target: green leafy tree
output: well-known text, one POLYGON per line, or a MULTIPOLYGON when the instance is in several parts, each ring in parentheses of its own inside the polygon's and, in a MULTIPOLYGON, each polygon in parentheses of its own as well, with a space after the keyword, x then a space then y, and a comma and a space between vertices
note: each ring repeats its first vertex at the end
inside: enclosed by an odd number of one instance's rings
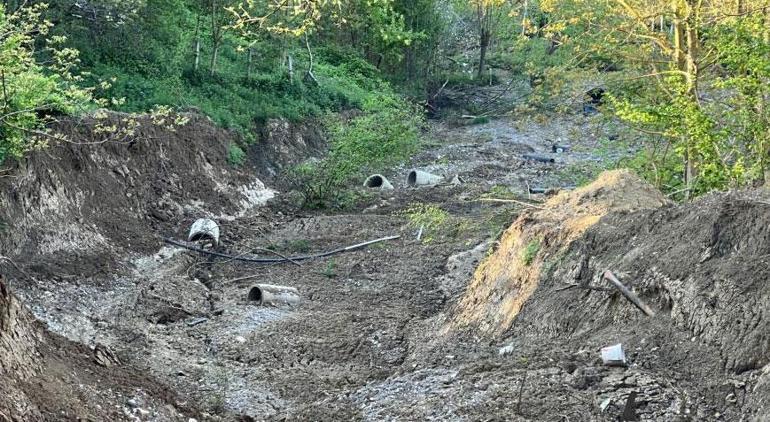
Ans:
POLYGON ((63 139, 62 135, 52 132, 47 126, 59 114, 75 113, 93 105, 92 89, 81 88, 82 77, 73 72, 79 61, 77 51, 63 46, 66 39, 60 36, 48 36, 52 23, 43 17, 47 7, 44 3, 18 8, 14 13, 6 14, 4 5, 0 6, 0 162, 8 157, 19 158, 32 149, 45 145, 50 139, 63 139), (45 57, 46 64, 42 65, 38 57, 45 57))
POLYGON ((599 3, 582 0, 541 0, 541 6, 552 18, 551 31, 567 35, 561 39, 572 44, 574 49, 601 57, 611 57, 624 71, 609 99, 617 115, 634 127, 646 133, 667 139, 671 148, 664 148, 664 157, 658 164, 668 163, 667 152, 673 150, 681 159, 679 178, 665 181, 669 188, 684 193, 685 197, 711 189, 746 184, 762 172, 758 167, 766 167, 767 159, 752 151, 763 150, 766 121, 759 116, 767 94, 756 87, 767 83, 766 73, 760 71, 767 61, 761 53, 736 58, 734 51, 765 51, 761 44, 767 44, 769 2, 765 0, 702 1, 698 0, 613 0, 599 3), (735 29, 754 19, 755 37, 735 37, 735 29), (736 121, 746 122, 747 115, 754 115, 755 128, 748 132, 739 130, 736 121), (744 95, 733 96, 743 88, 744 95), (730 99, 727 107, 722 97, 730 99), (582 31, 570 30, 578 26, 582 31))

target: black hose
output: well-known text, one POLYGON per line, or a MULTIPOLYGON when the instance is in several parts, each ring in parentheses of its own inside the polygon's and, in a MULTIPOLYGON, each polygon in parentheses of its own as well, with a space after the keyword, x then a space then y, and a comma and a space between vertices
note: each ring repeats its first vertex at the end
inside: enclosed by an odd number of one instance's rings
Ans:
POLYGON ((190 250, 201 253, 238 261, 267 264, 271 263, 275 263, 299 261, 303 261, 326 257, 355 250, 377 243, 385 241, 398 239, 401 236, 390 236, 365 242, 354 245, 316 254, 282 258, 258 258, 253 256, 243 255, 235 255, 203 249, 185 242, 169 238, 163 238, 164 242, 190 250))

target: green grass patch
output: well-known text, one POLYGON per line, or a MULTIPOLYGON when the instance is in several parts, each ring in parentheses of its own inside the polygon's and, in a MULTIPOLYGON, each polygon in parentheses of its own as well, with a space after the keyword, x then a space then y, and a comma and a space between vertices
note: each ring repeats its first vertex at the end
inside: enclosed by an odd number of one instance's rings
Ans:
POLYGON ((524 249, 521 254, 521 258, 523 265, 527 266, 531 265, 540 250, 541 246, 541 241, 538 239, 529 242, 524 249))

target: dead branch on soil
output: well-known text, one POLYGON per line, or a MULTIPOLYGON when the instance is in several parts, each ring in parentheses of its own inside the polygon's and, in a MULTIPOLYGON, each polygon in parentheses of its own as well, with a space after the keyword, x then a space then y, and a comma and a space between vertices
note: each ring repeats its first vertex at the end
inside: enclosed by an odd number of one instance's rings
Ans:
POLYGON ((609 281, 630 301, 641 310, 648 316, 653 317, 656 313, 647 305, 635 294, 620 282, 611 271, 607 270, 602 276, 609 281))
POLYGON ((587 290, 600 291, 607 292, 612 291, 612 289, 601 287, 600 287, 578 284, 574 283, 576 284, 569 284, 563 287, 561 287, 555 290, 555 292, 559 292, 567 290, 574 288, 579 288, 587 290))
POLYGON ((301 256, 278 258, 260 258, 243 254, 236 255, 213 251, 200 248, 189 243, 169 238, 163 238, 166 243, 204 254, 224 258, 235 261, 270 264, 273 263, 294 262, 310 260, 327 257, 360 249, 375 244, 401 238, 400 234, 381 238, 352 245, 321 253, 301 256))
POLYGON ((528 374, 528 370, 525 370, 524 374, 523 375, 520 387, 518 394, 518 398, 517 402, 516 411, 517 414, 521 415, 521 405, 524 389, 528 374))
POLYGON ((482 202, 508 203, 512 203, 528 207, 543 210, 547 208, 536 205, 522 201, 511 199, 486 198, 482 198, 475 201, 482 202))

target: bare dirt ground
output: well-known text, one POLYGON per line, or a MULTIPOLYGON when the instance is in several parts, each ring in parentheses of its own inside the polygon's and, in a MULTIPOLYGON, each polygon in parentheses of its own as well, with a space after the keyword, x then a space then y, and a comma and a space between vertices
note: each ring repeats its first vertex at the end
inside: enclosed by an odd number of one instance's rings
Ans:
MULTIPOLYGON (((103 401, 115 411, 98 413, 75 409, 69 415, 0 410, 0 419, 202 420, 617 420, 626 412, 644 420, 763 420, 768 403, 768 332, 763 323, 770 237, 766 225, 750 224, 770 219, 767 194, 717 195, 692 205, 674 206, 661 199, 649 206, 616 210, 609 205, 578 234, 558 242, 560 219, 538 216, 539 209, 520 204, 477 201, 482 197, 517 198, 541 208, 565 206, 561 219, 593 210, 592 205, 637 196, 640 182, 598 184, 545 204, 543 195, 528 195, 529 187, 572 188, 597 161, 617 160, 629 152, 628 147, 608 148, 605 140, 615 129, 587 116, 569 116, 541 122, 523 119, 460 127, 433 126, 433 144, 408 165, 388 173, 397 190, 377 193, 357 210, 345 213, 298 212, 278 198, 263 204, 271 192, 249 172, 226 170, 224 149, 206 149, 207 142, 194 141, 211 169, 194 153, 163 176, 155 172, 171 164, 162 159, 146 162, 134 154, 124 158, 142 187, 171 179, 179 182, 153 192, 122 190, 129 175, 101 176, 117 185, 76 187, 64 184, 66 178, 41 183, 57 200, 44 203, 63 215, 58 235, 45 211, 21 228, 27 236, 8 234, 2 253, 16 264, 3 266, 12 289, 66 350, 103 347, 113 352, 128 380, 110 375, 83 377, 94 359, 63 364, 74 378, 54 377, 63 385, 77 383, 90 386, 81 401, 103 401), (392 235, 400 239, 302 264, 258 265, 211 257, 163 244, 161 236, 184 238, 193 219, 206 216, 221 222, 221 252, 275 257, 256 248, 269 248, 286 256, 318 252, 392 235), (616 293, 568 286, 579 281, 599 286, 601 270, 611 267, 660 312, 649 320, 616 293), (299 290, 303 300, 298 307, 259 307, 247 301, 248 288, 257 283, 292 286, 299 290), (109 222, 94 222, 87 213, 81 223, 69 215, 88 197, 110 206, 109 190, 118 198, 137 194, 140 200, 114 206, 109 222), (448 177, 459 175, 464 184, 406 189, 405 171, 415 166, 448 177), (416 203, 446 211, 445 223, 420 229, 409 222, 416 203), (515 294, 520 270, 531 284, 528 300, 511 315, 494 305, 515 294), (627 368, 602 365, 599 348, 623 342, 631 364, 627 368), (486 257, 520 269, 489 278, 475 269, 486 257), (522 252, 536 237, 542 244, 524 267, 522 252), (554 158, 555 163, 538 163, 522 157, 531 152, 554 158), (478 320, 461 318, 478 296, 478 320), (123 390, 107 399, 96 394, 105 387, 123 390), (570 152, 552 153, 553 144, 569 144, 570 152), (212 203, 205 189, 220 193, 212 203), (684 238, 705 248, 685 247, 684 238), (506 322, 489 331, 489 322, 506 322), (162 220, 148 210, 160 208, 162 220), (630 395, 637 401, 627 411, 630 395)), ((2 215, 8 220, 31 206, 17 199, 2 215)), ((18 180, 6 182, 8 189, 41 189, 18 180)), ((90 163, 99 151, 89 150, 74 162, 90 163)), ((0 401, 0 409, 13 408, 13 403, 0 401)), ((29 385, 17 388, 31 396, 29 385)), ((211 140, 228 136, 211 132, 211 140)))

